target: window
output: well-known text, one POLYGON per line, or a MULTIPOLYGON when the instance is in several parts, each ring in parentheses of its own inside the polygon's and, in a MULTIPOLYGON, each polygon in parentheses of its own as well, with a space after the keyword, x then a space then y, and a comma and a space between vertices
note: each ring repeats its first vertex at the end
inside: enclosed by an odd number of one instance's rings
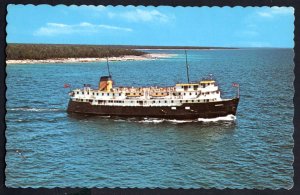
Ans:
POLYGON ((167 103, 167 101, 164 102, 167 103))
POLYGON ((89 95, 89 92, 87 92, 87 95, 89 95))
POLYGON ((107 93, 107 96, 109 96, 109 93, 107 93))
POLYGON ((183 94, 186 95, 186 93, 183 94))
POLYGON ((159 102, 160 104, 160 101, 159 102))
POLYGON ((181 93, 178 94, 181 95, 181 93))
POLYGON ((121 96, 121 93, 119 93, 119 96, 121 96))
POLYGON ((180 103, 182 103, 182 100, 180 100, 180 103))
POLYGON ((97 93, 97 97, 99 94, 100 93, 97 93))
POLYGON ((79 94, 79 92, 76 93, 79 94))
POLYGON ((84 94, 84 92, 81 93, 84 94))
POLYGON ((191 101, 194 102, 194 100, 191 101))
POLYGON ((189 94, 192 95, 191 91, 189 94))
POLYGON ((171 99, 171 103, 174 103, 173 99, 172 101, 171 99))
POLYGON ((200 102, 200 100, 197 101, 200 102))
POLYGON ((155 103, 155 101, 152 102, 155 103))
POLYGON ((176 93, 173 93, 174 96, 176 96, 176 93))

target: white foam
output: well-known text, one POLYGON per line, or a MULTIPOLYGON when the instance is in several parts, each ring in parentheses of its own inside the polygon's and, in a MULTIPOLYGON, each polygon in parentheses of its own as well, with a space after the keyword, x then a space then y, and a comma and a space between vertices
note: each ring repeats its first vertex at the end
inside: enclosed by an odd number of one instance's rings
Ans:
POLYGON ((185 123, 200 122, 210 122, 227 121, 232 121, 236 120, 236 116, 232 115, 228 115, 223 117, 209 118, 199 118, 195 120, 184 120, 168 119, 150 118, 145 118, 142 120, 137 120, 139 119, 133 120, 129 120, 133 122, 146 123, 158 123, 167 122, 175 124, 185 123))
POLYGON ((223 117, 209 118, 198 118, 198 121, 205 122, 211 122, 226 121, 234 121, 236 120, 236 116, 235 116, 231 114, 223 117))
POLYGON ((144 118, 144 120, 141 120, 137 122, 144 123, 161 123, 165 121, 165 119, 161 119, 151 118, 153 119, 149 118, 148 120, 148 118, 144 118))
POLYGON ((167 122, 176 123, 184 123, 195 122, 195 120, 179 120, 174 119, 170 120, 166 120, 167 122))
POLYGON ((19 108, 14 108, 8 109, 6 110, 17 111, 28 111, 35 112, 50 111, 59 111, 62 109, 56 109, 52 108, 54 109, 39 108, 27 108, 21 107, 19 108))

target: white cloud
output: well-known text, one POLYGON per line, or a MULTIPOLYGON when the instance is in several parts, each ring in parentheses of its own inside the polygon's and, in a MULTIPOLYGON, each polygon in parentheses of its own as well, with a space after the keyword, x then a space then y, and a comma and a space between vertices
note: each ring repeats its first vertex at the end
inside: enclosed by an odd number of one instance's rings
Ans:
POLYGON ((169 21, 172 17, 169 16, 162 13, 157 10, 153 9, 148 11, 140 9, 136 9, 132 11, 129 11, 117 14, 118 13, 109 12, 108 15, 110 18, 119 17, 120 17, 129 21, 134 22, 158 22, 165 23, 169 21))
POLYGON ((257 15, 261 17, 268 18, 272 18, 276 16, 291 15, 295 14, 294 13, 294 8, 292 7, 270 7, 272 8, 267 8, 262 11, 257 12, 257 15))
POLYGON ((35 36, 50 36, 63 35, 85 33, 96 33, 107 30, 124 31, 130 32, 133 30, 130 28, 126 28, 115 26, 100 24, 92 24, 87 22, 83 22, 78 24, 73 25, 58 23, 48 23, 44 26, 41 27, 37 30, 34 33, 35 36))

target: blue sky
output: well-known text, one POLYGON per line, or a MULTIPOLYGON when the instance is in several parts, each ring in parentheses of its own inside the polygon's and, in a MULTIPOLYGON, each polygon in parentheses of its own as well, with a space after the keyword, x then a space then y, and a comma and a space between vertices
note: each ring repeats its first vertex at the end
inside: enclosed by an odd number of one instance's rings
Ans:
POLYGON ((226 7, 221 8, 217 7, 210 8, 206 7, 187 7, 189 8, 163 6, 159 7, 109 6, 66 6, 62 5, 53 7, 46 5, 35 6, 29 5, 9 5, 7 17, 7 43, 47 43, 70 44, 106 44, 129 45, 202 46, 247 47, 279 47, 290 48, 294 47, 294 9, 291 7, 246 7, 248 8, 236 7, 232 8, 226 7))

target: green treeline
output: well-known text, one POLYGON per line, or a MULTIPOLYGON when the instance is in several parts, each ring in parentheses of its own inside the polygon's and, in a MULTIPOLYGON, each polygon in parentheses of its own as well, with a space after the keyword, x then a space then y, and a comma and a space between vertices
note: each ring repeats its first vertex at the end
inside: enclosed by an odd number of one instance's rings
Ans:
POLYGON ((144 52, 135 50, 130 48, 113 46, 108 46, 86 45, 71 45, 49 44, 8 44, 6 50, 7 60, 23 60, 28 59, 41 60, 45 59, 66 58, 94 58, 113 57, 117 57, 125 55, 135 55, 137 56, 145 54, 144 52))

